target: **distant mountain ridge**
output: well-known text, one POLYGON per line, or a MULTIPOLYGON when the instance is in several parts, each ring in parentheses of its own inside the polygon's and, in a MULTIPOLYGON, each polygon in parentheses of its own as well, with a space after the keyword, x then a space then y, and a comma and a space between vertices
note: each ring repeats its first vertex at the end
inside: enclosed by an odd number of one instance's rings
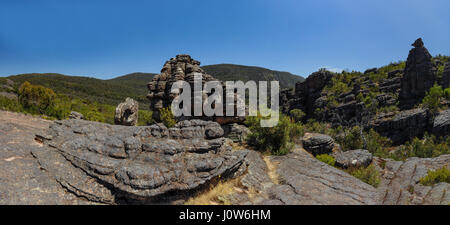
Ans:
MULTIPOLYGON (((149 102, 146 98, 147 90, 147 83, 151 81, 155 73, 150 73, 136 72, 117 77, 112 79, 104 80, 90 77, 76 76, 72 76, 55 73, 35 73, 14 75, 6 77, 19 84, 28 81, 33 84, 40 85, 53 89, 57 93, 76 97, 101 103, 115 105, 122 101, 127 97, 133 98, 139 102, 142 109, 148 109, 149 102)), ((283 88, 293 87, 296 82, 305 80, 304 78, 290 73, 270 70, 265 68, 239 65, 225 64, 211 65, 201 67, 208 73, 220 80, 240 80, 244 81, 253 80, 257 81, 268 80, 266 81, 276 80, 280 81, 280 87, 283 88)))

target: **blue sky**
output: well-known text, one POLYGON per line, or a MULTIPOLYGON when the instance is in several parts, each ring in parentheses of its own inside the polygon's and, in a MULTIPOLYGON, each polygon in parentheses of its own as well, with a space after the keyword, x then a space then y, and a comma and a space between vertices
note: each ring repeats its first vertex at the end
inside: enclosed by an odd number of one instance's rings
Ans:
POLYGON ((450 55, 450 0, 378 0, 374 1, 354 0, 317 0, 313 1, 291 0, 202 0, 141 1, 91 0, 64 1, 36 0, 0 0, 0 76, 34 72, 54 72, 72 75, 90 76, 105 79, 133 72, 159 72, 166 60, 180 53, 189 54, 204 65, 226 63, 259 66, 306 76, 322 67, 356 70, 385 65, 391 62, 406 59, 411 43, 420 36, 432 55, 441 54, 450 55))

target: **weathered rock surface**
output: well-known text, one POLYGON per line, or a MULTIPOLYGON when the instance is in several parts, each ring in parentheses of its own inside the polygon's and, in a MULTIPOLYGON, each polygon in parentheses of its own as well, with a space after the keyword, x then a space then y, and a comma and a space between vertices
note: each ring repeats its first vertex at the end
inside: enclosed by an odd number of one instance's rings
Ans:
POLYGON ((415 104, 419 103, 424 96, 426 92, 433 86, 436 80, 436 69, 432 61, 432 56, 424 46, 424 44, 421 38, 419 38, 411 45, 415 47, 409 52, 403 77, 401 80, 401 89, 399 97, 402 108, 408 109, 412 108, 415 104))
POLYGON ((331 155, 335 158, 335 165, 344 169, 352 167, 352 168, 365 167, 369 166, 371 163, 373 158, 372 154, 368 151, 359 149, 360 150, 352 150, 344 152, 336 152, 331 155))
POLYGON ((364 183, 345 172, 321 162, 299 147, 286 156, 266 156, 254 151, 230 151, 228 146, 222 145, 221 128, 217 123, 194 120, 181 122, 176 127, 168 129, 160 125, 144 127, 115 126, 81 120, 72 120, 52 122, 25 115, 0 111, 0 170, 0 204, 86 204, 101 203, 112 204, 169 203, 178 204, 184 202, 179 200, 189 196, 209 184, 214 184, 215 177, 219 174, 223 177, 230 176, 241 180, 239 188, 248 190, 234 192, 228 198, 232 204, 439 204, 450 204, 449 183, 440 183, 433 186, 423 186, 417 182, 431 169, 438 169, 450 164, 450 154, 430 159, 410 158, 404 162, 400 162, 374 157, 373 161, 382 175, 381 185, 376 189, 364 183), (35 133, 40 133, 37 139, 44 142, 35 141, 35 133))
POLYGON ((322 89, 326 86, 331 79, 334 74, 326 70, 320 70, 317 72, 313 73, 303 82, 296 83, 294 92, 288 90, 284 90, 280 95, 281 101, 280 105, 283 110, 287 113, 293 109, 300 109, 308 115, 312 115, 315 109, 314 105, 316 100, 321 97, 321 93, 322 89))
POLYGON ((245 141, 247 137, 250 132, 249 128, 246 127, 246 126, 235 123, 232 124, 222 125, 222 127, 224 131, 224 137, 231 139, 232 141, 240 143, 245 142, 245 141))
POLYGON ((384 169, 380 169, 382 177, 381 183, 378 190, 382 196, 382 204, 393 205, 427 204, 440 205, 438 204, 446 205, 450 204, 450 183, 440 183, 433 186, 424 186, 419 183, 420 179, 426 176, 429 170, 434 170, 442 168, 443 166, 450 165, 450 155, 443 155, 436 158, 410 158, 405 161, 400 161, 386 160, 384 169))
MULTIPOLYGON (((233 116, 226 116, 208 117, 204 115, 194 116, 194 101, 196 94, 202 97, 201 98, 202 103, 206 102, 209 95, 206 90, 202 90, 201 93, 195 93, 194 88, 195 75, 201 75, 201 85, 204 86, 206 82, 217 82, 217 86, 221 86, 223 91, 223 96, 227 95, 226 90, 223 83, 205 72, 200 66, 200 62, 191 58, 189 55, 177 55, 176 57, 171 59, 164 64, 160 74, 156 75, 147 85, 149 92, 147 97, 151 102, 150 108, 153 112, 153 117, 156 121, 160 121, 160 109, 169 107, 174 99, 182 93, 171 93, 171 89, 174 83, 178 81, 184 81, 188 82, 191 88, 191 116, 183 116, 178 118, 178 120, 203 119, 204 120, 213 120, 221 124, 240 123, 244 121, 245 117, 233 116)), ((234 93, 235 113, 237 113, 237 95, 234 93)), ((225 104, 225 99, 218 99, 217 104, 225 104)), ((227 115, 225 113, 226 107, 224 106, 224 111, 223 115, 227 115)))
POLYGON ((450 62, 446 64, 444 70, 442 80, 442 86, 444 89, 449 87, 450 85, 450 62))
POLYGON ((435 117, 433 125, 433 132, 435 135, 442 136, 448 136, 450 133, 450 110, 446 110, 441 112, 435 117))
POLYGON ((247 151, 232 152, 230 146, 224 146, 223 131, 219 124, 200 120, 184 121, 169 129, 161 124, 144 127, 116 126, 81 120, 64 120, 51 124, 49 130, 37 136, 45 145, 41 148, 31 150, 42 166, 62 185, 69 190, 92 201, 112 204, 117 203, 159 203, 168 204, 185 197, 187 193, 195 191, 220 176, 225 177, 239 168, 247 151))
POLYGON ((396 114, 394 113, 382 113, 372 120, 369 126, 382 135, 388 137, 392 140, 394 144, 401 144, 409 140, 414 137, 421 137, 429 128, 429 115, 428 110, 420 108, 402 111, 396 114))
POLYGON ((335 146, 335 144, 334 140, 330 136, 322 134, 310 133, 306 133, 303 138, 302 140, 303 148, 314 155, 327 154, 332 153, 333 150, 335 146))
POLYGON ((269 157, 271 162, 275 165, 277 177, 279 181, 279 185, 273 185, 268 191, 269 199, 278 200, 284 204, 345 204, 379 204, 379 195, 373 187, 342 171, 319 161, 306 152, 298 148, 294 152, 284 156, 273 156, 269 157))
POLYGON ((30 152, 34 149, 40 148, 40 143, 34 141, 35 133, 40 132, 48 127, 51 122, 33 116, 10 112, 0 111, 0 205, 11 204, 17 205, 58 204, 93 204, 67 191, 41 167, 37 161, 30 152))
POLYGON ((134 126, 137 124, 138 120, 139 105, 137 101, 136 101, 131 98, 126 98, 125 102, 120 103, 116 108, 114 120, 115 124, 129 126, 134 126))
POLYGON ((69 117, 69 119, 84 119, 84 118, 83 114, 80 113, 75 111, 71 111, 69 117))

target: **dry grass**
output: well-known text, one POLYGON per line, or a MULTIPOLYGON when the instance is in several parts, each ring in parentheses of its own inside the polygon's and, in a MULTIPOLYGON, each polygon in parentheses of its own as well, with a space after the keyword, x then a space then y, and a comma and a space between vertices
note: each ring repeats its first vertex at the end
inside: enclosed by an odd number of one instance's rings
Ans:
POLYGON ((274 184, 279 184, 279 176, 276 171, 277 167, 276 166, 273 162, 270 161, 269 156, 264 156, 264 158, 263 158, 267 166, 268 170, 268 175, 274 184))
POLYGON ((240 179, 234 179, 226 181, 220 182, 216 185, 211 187, 202 193, 201 193, 196 196, 189 199, 185 203, 185 205, 229 205, 231 204, 227 197, 231 194, 237 192, 244 192, 240 187, 239 189, 240 183, 240 179))

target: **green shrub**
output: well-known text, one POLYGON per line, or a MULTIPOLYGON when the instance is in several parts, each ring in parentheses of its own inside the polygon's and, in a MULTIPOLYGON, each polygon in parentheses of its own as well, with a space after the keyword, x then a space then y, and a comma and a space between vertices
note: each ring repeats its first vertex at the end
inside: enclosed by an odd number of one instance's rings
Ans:
POLYGON ((19 101, 24 108, 30 110, 31 112, 43 114, 51 107, 56 96, 52 89, 46 88, 42 86, 38 85, 33 85, 26 81, 19 87, 18 93, 19 101))
POLYGON ((363 139, 361 135, 361 129, 359 126, 355 126, 351 128, 344 129, 344 135, 339 135, 341 136, 336 137, 336 141, 340 144, 344 151, 351 150, 360 149, 364 148, 364 143, 363 139))
POLYGON ((442 87, 436 84, 434 86, 430 88, 430 89, 426 94, 422 101, 423 106, 429 109, 430 111, 435 112, 439 109, 440 105, 441 98, 444 97, 444 92, 442 89, 442 87))
POLYGON ((322 155, 317 155, 316 157, 318 160, 323 162, 331 166, 334 166, 335 164, 335 158, 327 154, 320 154, 322 155))
POLYGON ((160 116, 161 120, 166 127, 170 128, 175 126, 177 122, 174 116, 173 115, 170 107, 166 107, 168 108, 164 108, 160 109, 160 116))
POLYGON ((23 112, 23 108, 22 106, 17 100, 8 98, 4 96, 0 96, 0 109, 9 111, 18 112, 23 112))
POLYGON ((391 154, 391 157, 397 160, 405 160, 406 158, 413 157, 426 158, 437 157, 441 155, 450 153, 450 137, 443 138, 437 138, 435 135, 425 134, 424 139, 414 138, 411 142, 406 142, 404 146, 400 146, 398 150, 391 154))
POLYGON ((138 126, 144 126, 152 124, 154 122, 152 118, 152 111, 144 110, 139 110, 139 113, 138 126))
POLYGON ((444 97, 448 100, 450 100, 450 87, 449 87, 445 89, 444 92, 444 97))
POLYGON ((306 114, 301 110, 299 109, 294 109, 290 111, 290 114, 293 119, 298 122, 301 121, 306 114))
POLYGON ((427 176, 420 179, 420 182, 422 185, 431 186, 435 184, 443 182, 450 183, 450 169, 447 168, 447 166, 442 167, 442 168, 435 171, 432 170, 428 171, 428 172, 427 176))
POLYGON ((365 168, 363 167, 356 169, 349 169, 349 173, 353 176, 368 184, 373 186, 376 187, 379 185, 380 181, 380 175, 373 164, 365 168))
POLYGON ((303 134, 303 128, 301 123, 296 123, 289 117, 280 113, 279 123, 274 127, 261 127, 260 124, 262 117, 259 115, 255 117, 247 117, 245 123, 249 128, 251 132, 247 138, 247 143, 252 146, 261 151, 267 151, 275 155, 283 155, 289 153, 293 146, 293 139, 303 134))

